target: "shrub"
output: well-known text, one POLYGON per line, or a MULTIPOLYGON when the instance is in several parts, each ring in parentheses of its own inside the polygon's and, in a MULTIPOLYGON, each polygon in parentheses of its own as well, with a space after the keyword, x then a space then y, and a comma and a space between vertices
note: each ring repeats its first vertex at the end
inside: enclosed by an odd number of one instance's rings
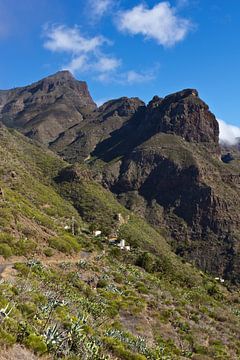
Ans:
POLYGON ((44 249, 44 254, 48 257, 54 256, 53 255, 54 253, 52 248, 48 248, 44 249))
POLYGON ((147 271, 148 272, 152 272, 154 268, 154 260, 153 256, 149 253, 147 252, 143 252, 145 253, 140 254, 136 261, 136 265, 141 267, 147 271))
POLYGON ((38 354, 42 354, 46 352, 47 352, 47 346, 44 341, 42 337, 43 336, 41 336, 34 334, 30 334, 27 339, 26 338, 25 344, 28 348, 32 350, 36 353, 38 354))
POLYGON ((5 244, 0 244, 0 255, 1 255, 5 258, 7 258, 13 255, 12 249, 9 245, 5 244))
POLYGON ((148 294, 149 291, 148 290, 144 283, 138 282, 136 285, 137 290, 141 293, 144 294, 148 294))
POLYGON ((34 315, 36 311, 36 305, 33 303, 29 302, 27 303, 21 304, 19 307, 23 314, 24 314, 28 317, 30 317, 34 315))
POLYGON ((100 288, 104 288, 108 285, 108 281, 104 279, 100 279, 97 284, 97 287, 100 288))
POLYGON ((52 248, 56 249, 61 252, 69 254, 73 252, 77 252, 80 251, 81 247, 80 245, 75 238, 69 235, 65 235, 61 237, 54 237, 50 239, 49 240, 49 244, 52 248))
POLYGON ((110 252, 110 258, 117 258, 119 259, 121 257, 122 253, 120 249, 120 248, 113 246, 115 247, 111 247, 110 252))
POLYGON ((143 355, 135 353, 125 348, 123 342, 122 344, 119 340, 111 338, 112 337, 105 337, 104 340, 104 342, 109 349, 118 357, 124 360, 146 360, 146 357, 143 355))
POLYGON ((32 253, 36 250, 37 246, 37 245, 34 241, 27 239, 20 239, 16 244, 16 254, 19 255, 23 256, 28 255, 32 253))
POLYGON ((16 338, 11 334, 6 331, 1 327, 0 328, 0 345, 12 345, 16 342, 16 338))
POLYGON ((27 265, 22 263, 16 263, 14 266, 14 268, 18 271, 24 276, 28 275, 29 271, 29 269, 27 265))
POLYGON ((14 244, 15 240, 15 238, 11 235, 7 233, 1 233, 0 236, 0 244, 6 244, 10 245, 14 244))

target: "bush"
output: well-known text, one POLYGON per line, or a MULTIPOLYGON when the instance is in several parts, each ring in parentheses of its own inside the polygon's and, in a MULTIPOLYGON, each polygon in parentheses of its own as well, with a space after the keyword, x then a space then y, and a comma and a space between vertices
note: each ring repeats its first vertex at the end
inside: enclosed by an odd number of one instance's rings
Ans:
POLYGON ((1 255, 5 258, 7 258, 13 255, 12 249, 9 245, 5 244, 0 244, 0 255, 1 255))
POLYGON ((46 352, 47 352, 47 346, 44 341, 42 337, 43 336, 41 336, 34 334, 30 334, 27 339, 26 338, 25 344, 28 348, 32 350, 36 353, 38 354, 42 354, 46 352))
POLYGON ((23 263, 15 263, 14 266, 14 268, 24 276, 28 275, 29 271, 29 267, 25 264, 23 263))
POLYGON ((65 235, 61 237, 56 237, 49 239, 49 244, 52 248, 56 249, 61 252, 69 254, 73 252, 77 252, 80 251, 81 247, 80 245, 75 238, 69 235, 65 235))
POLYGON ((44 254, 48 257, 52 257, 54 253, 52 248, 47 248, 45 249, 44 250, 44 254))
POLYGON ((99 279, 98 283, 97 284, 98 289, 99 288, 103 288, 107 287, 108 283, 108 281, 104 279, 99 279))
POLYGON ((0 346, 3 345, 12 345, 16 342, 16 338, 11 334, 6 331, 0 327, 0 346))
POLYGON ((28 317, 29 317, 33 316, 36 312, 36 305, 34 303, 28 302, 27 303, 21 304, 19 307, 22 313, 28 317))
POLYGON ((37 245, 34 241, 27 239, 28 240, 22 239, 20 239, 16 244, 16 254, 21 256, 25 256, 30 254, 34 252, 36 250, 37 246, 37 245))
POLYGON ((111 350, 115 356, 116 355, 119 359, 120 358, 124 360, 146 360, 146 357, 143 355, 135 353, 125 348, 123 342, 122 344, 119 340, 111 338, 112 337, 105 337, 104 340, 105 345, 106 343, 107 348, 111 350))
POLYGON ((148 272, 152 272, 154 270, 154 266, 155 264, 153 256, 149 253, 147 252, 143 252, 145 253, 140 254, 136 261, 136 265, 141 267, 147 271, 148 272))
POLYGON ((15 238, 11 235, 7 233, 1 233, 0 236, 0 244, 4 244, 13 245, 15 241, 15 238))

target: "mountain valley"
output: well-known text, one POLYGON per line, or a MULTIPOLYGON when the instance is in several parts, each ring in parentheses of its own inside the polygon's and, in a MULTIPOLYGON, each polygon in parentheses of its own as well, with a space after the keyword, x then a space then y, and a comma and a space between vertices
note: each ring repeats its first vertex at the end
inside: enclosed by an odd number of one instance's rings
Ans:
POLYGON ((27 358, 33 356, 45 359, 111 359, 150 360, 192 359, 197 360, 224 359, 240 359, 240 300, 239 295, 240 273, 240 153, 238 145, 219 144, 219 122, 195 89, 186 89, 162 98, 155 96, 147 105, 141 99, 124 97, 108 101, 99 107, 94 102, 85 82, 76 80, 68 71, 62 71, 26 87, 0 91, 0 278, 0 355, 0 360, 10 348, 13 353, 20 344, 27 358))

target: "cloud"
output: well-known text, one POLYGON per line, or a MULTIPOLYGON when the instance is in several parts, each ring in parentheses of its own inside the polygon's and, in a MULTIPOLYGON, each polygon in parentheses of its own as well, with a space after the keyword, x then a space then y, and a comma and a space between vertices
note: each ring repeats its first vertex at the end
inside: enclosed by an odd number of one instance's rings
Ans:
POLYGON ((85 72, 100 73, 98 74, 109 76, 111 72, 115 71, 120 65, 122 61, 118 59, 113 57, 107 57, 103 55, 100 54, 95 56, 96 60, 92 55, 91 57, 82 55, 74 57, 68 64, 62 67, 63 70, 68 70, 74 74, 78 72, 85 72))
POLYGON ((140 72, 134 70, 130 70, 125 72, 120 72, 118 73, 116 72, 112 74, 103 73, 98 76, 98 80, 104 83, 115 83, 121 85, 131 86, 132 85, 146 83, 156 78, 156 70, 152 71, 140 72))
POLYGON ((109 40, 102 36, 87 37, 83 35, 78 27, 69 28, 63 25, 59 25, 57 26, 44 26, 44 47, 49 50, 55 53, 61 53, 69 55, 69 62, 62 67, 63 70, 68 70, 75 74, 89 72, 96 80, 106 83, 117 83, 123 85, 130 85, 142 83, 152 80, 155 77, 156 69, 144 72, 138 72, 134 70, 131 70, 123 72, 119 71, 122 61, 113 55, 109 55, 104 52, 104 46, 113 44, 109 40))
POLYGON ((113 0, 88 0, 88 5, 91 15, 94 19, 99 18, 97 19, 101 18, 104 15, 112 8, 113 4, 113 0))
POLYGON ((71 58, 70 62, 62 67, 65 70, 69 70, 74 74, 80 72, 84 72, 89 71, 102 74, 105 73, 107 74, 117 69, 121 65, 121 60, 113 56, 107 55, 103 52, 103 46, 112 44, 109 40, 102 36, 87 37, 81 34, 80 29, 77 27, 70 28, 62 25, 56 26, 45 26, 44 31, 44 47, 52 52, 65 53, 69 54, 71 58))
POLYGON ((101 56, 103 57, 100 57, 97 63, 93 64, 93 68, 98 71, 102 73, 103 72, 111 72, 115 70, 120 66, 121 62, 122 61, 116 58, 112 57, 101 56))
POLYGON ((86 71, 88 67, 87 62, 87 57, 83 55, 79 55, 81 56, 74 57, 67 65, 63 66, 62 70, 68 70, 73 74, 80 70, 82 71, 86 71))
POLYGON ((102 46, 107 41, 104 37, 100 36, 96 36, 91 38, 87 38, 80 34, 80 31, 78 27, 71 28, 61 25, 57 26, 52 26, 50 29, 47 25, 44 29, 44 34, 46 39, 44 43, 45 48, 54 52, 66 52, 75 54, 84 53, 88 53, 94 51, 98 48, 102 46))
POLYGON ((192 27, 191 22, 187 19, 182 18, 177 15, 176 9, 172 7, 168 2, 160 2, 151 9, 143 4, 133 7, 132 9, 120 12, 117 21, 117 26, 119 30, 134 35, 141 34, 147 39, 154 39, 159 44, 166 47, 169 47, 184 39, 192 27))
POLYGON ((155 73, 150 71, 143 73, 145 72, 138 72, 134 70, 130 70, 120 75, 119 82, 123 84, 129 85, 145 83, 150 81, 154 79, 155 77, 155 73))
POLYGON ((218 119, 220 131, 220 143, 222 143, 230 145, 235 145, 238 143, 240 136, 240 128, 236 126, 228 124, 222 120, 218 119))

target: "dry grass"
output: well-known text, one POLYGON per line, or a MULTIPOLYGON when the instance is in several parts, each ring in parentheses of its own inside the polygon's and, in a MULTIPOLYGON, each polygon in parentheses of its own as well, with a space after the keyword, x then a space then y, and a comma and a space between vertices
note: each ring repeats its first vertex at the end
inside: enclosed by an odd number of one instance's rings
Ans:
POLYGON ((31 352, 24 348, 19 345, 16 345, 11 348, 5 349, 1 349, 0 352, 0 360, 37 360, 38 358, 31 353, 31 352))

